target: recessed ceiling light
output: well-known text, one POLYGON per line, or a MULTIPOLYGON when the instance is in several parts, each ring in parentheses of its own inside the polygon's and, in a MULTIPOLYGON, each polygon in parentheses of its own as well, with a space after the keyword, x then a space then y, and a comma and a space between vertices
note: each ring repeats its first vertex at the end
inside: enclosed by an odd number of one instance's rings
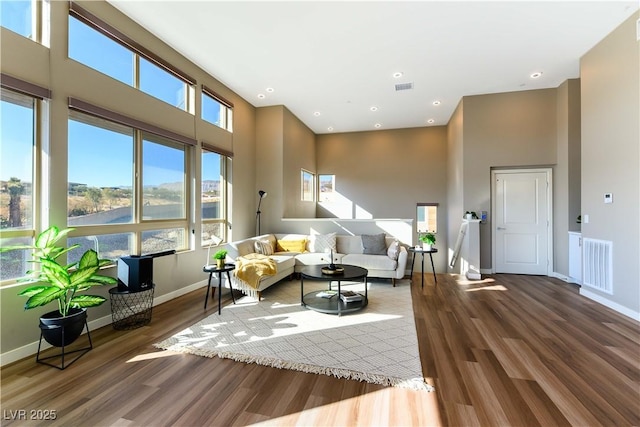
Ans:
POLYGON ((370 111, 374 112, 378 110, 378 107, 374 106, 371 106, 370 109, 370 111))
POLYGON ((434 100, 436 101, 433 101, 433 105, 436 106, 440 105, 441 103, 442 102, 438 100, 434 100))
POLYGON ((313 115, 317 117, 321 115, 322 114, 318 111, 314 112, 313 115))
POLYGON ((264 99, 266 96, 263 94, 261 93, 257 95, 257 98, 260 99, 264 99))
POLYGON ((535 72, 531 74, 530 77, 536 79, 534 78, 539 78, 544 73, 540 72, 535 72))
POLYGON ((380 128, 382 125, 379 123, 377 123, 373 126, 376 128, 380 128))
POLYGON ((399 78, 403 76, 403 73, 401 72, 395 72, 393 75, 394 78, 399 78))
POLYGON ((433 119, 429 119, 428 118, 427 123, 432 124, 436 121, 433 119))
POLYGON ((334 129, 333 127, 328 127, 328 131, 332 132, 334 129))
POLYGON ((268 87, 267 89, 266 87, 266 92, 271 93, 275 92, 274 91, 274 89, 270 87, 268 87))

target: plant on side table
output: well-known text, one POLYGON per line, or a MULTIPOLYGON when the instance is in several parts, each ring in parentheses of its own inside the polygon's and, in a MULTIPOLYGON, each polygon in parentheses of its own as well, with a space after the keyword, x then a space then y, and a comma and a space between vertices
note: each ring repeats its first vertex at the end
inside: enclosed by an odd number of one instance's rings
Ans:
POLYGON ((213 256, 213 257, 216 261, 217 268, 220 269, 224 268, 225 264, 226 257, 228 252, 227 250, 218 250, 213 256))
POLYGON ((63 348, 63 370, 64 368, 64 346, 71 344, 80 336, 85 325, 87 316, 86 308, 98 306, 105 302, 106 298, 96 295, 79 295, 94 286, 113 285, 118 281, 114 278, 98 274, 100 268, 112 264, 110 260, 99 259, 96 251, 92 249, 85 251, 78 262, 62 265, 58 260, 61 256, 78 247, 78 243, 66 248, 56 244, 75 229, 70 228, 61 230, 55 225, 37 235, 34 245, 19 245, 0 248, 0 253, 15 250, 33 250, 31 262, 40 267, 27 271, 24 277, 18 279, 18 282, 36 284, 21 291, 18 295, 28 297, 24 309, 32 309, 56 301, 59 309, 44 314, 40 319, 40 328, 44 339, 51 345, 63 348))
POLYGON ((429 232, 428 232, 424 234, 422 234, 419 238, 419 239, 423 244, 423 249, 426 250, 431 250, 433 245, 436 243, 436 238, 434 234, 429 232))

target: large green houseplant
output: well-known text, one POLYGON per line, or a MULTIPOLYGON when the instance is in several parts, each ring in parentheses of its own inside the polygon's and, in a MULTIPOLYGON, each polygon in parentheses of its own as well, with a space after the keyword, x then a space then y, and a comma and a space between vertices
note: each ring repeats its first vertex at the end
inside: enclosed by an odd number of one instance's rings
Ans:
POLYGON ((25 309, 31 309, 46 305, 51 302, 57 302, 58 309, 42 316, 40 320, 40 327, 47 342, 55 346, 62 346, 74 341, 81 334, 86 318, 86 308, 100 305, 106 301, 104 297, 97 295, 81 295, 81 293, 95 286, 110 285, 117 284, 117 279, 98 274, 100 268, 109 265, 112 261, 98 258, 97 252, 92 249, 85 251, 79 261, 67 264, 61 264, 59 260, 61 256, 80 246, 76 244, 66 248, 58 245, 59 241, 67 236, 74 229, 70 228, 60 230, 57 226, 52 226, 38 235, 34 245, 23 245, 9 246, 0 248, 0 253, 15 250, 33 250, 30 262, 34 263, 34 269, 27 271, 25 276, 18 279, 18 282, 34 284, 17 294, 28 298, 25 304, 25 309), (51 326, 51 320, 60 318, 63 325, 71 323, 66 319, 72 316, 77 317, 80 327, 76 336, 72 337, 75 333, 63 334, 63 341, 55 342, 56 338, 44 332, 47 330, 56 332, 61 326, 51 326))

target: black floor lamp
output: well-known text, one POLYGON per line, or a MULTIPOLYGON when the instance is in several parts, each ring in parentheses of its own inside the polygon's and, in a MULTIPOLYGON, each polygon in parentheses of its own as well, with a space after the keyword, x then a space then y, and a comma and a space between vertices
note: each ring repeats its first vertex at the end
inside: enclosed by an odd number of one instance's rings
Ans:
POLYGON ((259 201, 257 210, 256 214, 257 230, 257 236, 261 235, 261 220, 260 218, 261 212, 260 210, 262 199, 267 196, 267 192, 260 189, 258 193, 259 197, 259 201))

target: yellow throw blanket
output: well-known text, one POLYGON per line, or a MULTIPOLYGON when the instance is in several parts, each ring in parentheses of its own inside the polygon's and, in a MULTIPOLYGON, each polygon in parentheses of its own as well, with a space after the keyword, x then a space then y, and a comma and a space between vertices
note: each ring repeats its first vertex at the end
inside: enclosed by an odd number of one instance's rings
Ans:
POLYGON ((261 254, 253 253, 243 256, 237 257, 235 261, 236 267, 234 274, 238 279, 244 282, 254 289, 257 289, 261 278, 265 276, 275 275, 277 271, 275 261, 269 257, 261 254))

